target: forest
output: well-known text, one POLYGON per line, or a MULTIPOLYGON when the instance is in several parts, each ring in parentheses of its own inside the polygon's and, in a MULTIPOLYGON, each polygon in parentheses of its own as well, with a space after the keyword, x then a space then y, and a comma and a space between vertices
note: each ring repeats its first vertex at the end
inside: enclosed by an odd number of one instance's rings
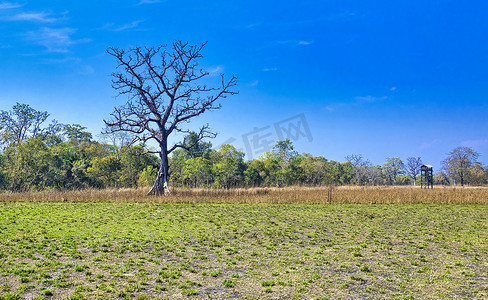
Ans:
MULTIPOLYGON (((43 190, 67 190, 93 188, 143 187, 152 185, 156 178, 160 161, 159 157, 151 153, 151 147, 143 144, 133 144, 134 138, 128 133, 102 133, 95 138, 80 124, 61 124, 55 121, 45 124, 50 114, 35 109, 26 104, 17 103, 8 111, 0 111, 0 190, 16 192, 43 190)), ((200 140, 197 133, 189 132, 180 144, 189 146, 175 150, 169 158, 169 181, 171 187, 212 188, 257 187, 278 187, 296 185, 310 186, 331 185, 411 185, 418 184, 422 162, 421 157, 408 157, 404 161, 397 157, 387 158, 383 165, 373 165, 359 154, 346 155, 344 163, 305 153, 298 153, 290 140, 277 141, 272 151, 266 152, 256 159, 246 161, 245 154, 228 143, 214 148, 210 142, 200 140)), ((450 152, 442 162, 443 169, 435 173, 435 184, 450 185, 484 185, 488 183, 488 168, 477 161, 480 154, 467 147, 458 147, 450 152)))

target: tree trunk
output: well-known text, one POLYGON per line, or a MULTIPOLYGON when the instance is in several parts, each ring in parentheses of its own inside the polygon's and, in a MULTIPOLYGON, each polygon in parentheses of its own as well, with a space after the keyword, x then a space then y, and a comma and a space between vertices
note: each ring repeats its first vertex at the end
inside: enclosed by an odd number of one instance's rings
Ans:
POLYGON ((168 158, 167 149, 166 145, 161 145, 161 152, 160 156, 161 158, 161 162, 154 185, 148 193, 148 195, 166 195, 170 193, 168 185, 168 158))

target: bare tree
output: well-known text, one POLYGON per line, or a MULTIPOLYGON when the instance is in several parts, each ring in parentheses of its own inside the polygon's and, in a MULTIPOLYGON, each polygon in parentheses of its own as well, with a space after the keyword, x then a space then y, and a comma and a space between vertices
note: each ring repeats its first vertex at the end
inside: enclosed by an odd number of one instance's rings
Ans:
POLYGON ((420 173, 420 169, 423 163, 420 157, 408 157, 407 159, 406 170, 407 174, 411 176, 412 177, 414 181, 414 185, 416 185, 416 178, 420 173))
MULTIPOLYGON (((188 148, 182 143, 177 143, 172 146, 168 145, 168 137, 175 132, 186 133, 190 132, 183 125, 206 111, 215 110, 221 107, 219 100, 238 93, 231 89, 237 85, 237 77, 234 75, 226 82, 222 73, 218 86, 210 87, 201 83, 210 73, 198 67, 197 60, 202 57, 201 51, 205 47, 206 43, 191 45, 187 42, 175 41, 171 47, 166 46, 152 47, 137 47, 126 50, 117 48, 108 48, 107 52, 117 60, 119 72, 113 73, 112 86, 122 95, 127 95, 128 99, 125 105, 115 108, 110 120, 105 121, 111 132, 125 131, 135 133, 138 141, 144 143, 150 140, 156 141, 159 149, 152 152, 160 155, 161 163, 155 182, 149 193, 156 195, 169 193, 168 184, 168 155, 177 148, 188 148)), ((215 137, 214 133, 210 132, 207 124, 199 130, 196 142, 206 137, 215 137)))
POLYGON ((365 159, 361 154, 350 154, 345 157, 346 161, 349 161, 353 167, 363 166, 367 166, 371 164, 370 163, 369 160, 365 159))
POLYGON ((112 145, 116 154, 117 158, 119 158, 121 154, 130 149, 130 147, 134 145, 139 139, 137 135, 132 132, 125 131, 121 131, 113 132, 113 128, 107 125, 102 131, 99 136, 100 141, 107 143, 112 145))
POLYGON ((378 182, 381 177, 381 171, 378 166, 367 166, 366 169, 365 175, 367 178, 370 185, 377 185, 378 182))
POLYGON ((350 162, 352 167, 353 167, 353 179, 356 183, 357 184, 362 184, 368 180, 367 175, 368 171, 368 167, 372 165, 371 164, 370 161, 366 159, 360 154, 350 154, 345 157, 346 161, 350 162))

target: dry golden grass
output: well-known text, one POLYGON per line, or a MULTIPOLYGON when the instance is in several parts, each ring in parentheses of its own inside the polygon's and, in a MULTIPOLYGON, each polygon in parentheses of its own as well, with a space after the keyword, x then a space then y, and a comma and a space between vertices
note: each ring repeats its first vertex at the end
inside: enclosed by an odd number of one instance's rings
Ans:
POLYGON ((371 187, 344 186, 340 187, 327 186, 329 187, 297 187, 275 188, 240 188, 227 190, 223 189, 174 189, 170 195, 164 196, 146 196, 147 189, 115 189, 97 190, 93 189, 73 191, 50 191, 19 193, 0 193, 0 201, 33 202, 39 201, 58 202, 140 202, 169 203, 308 203, 312 204, 323 203, 389 204, 404 204, 419 203, 442 204, 488 204, 488 188, 480 187, 436 187, 432 190, 415 187, 395 187, 389 186, 371 187))

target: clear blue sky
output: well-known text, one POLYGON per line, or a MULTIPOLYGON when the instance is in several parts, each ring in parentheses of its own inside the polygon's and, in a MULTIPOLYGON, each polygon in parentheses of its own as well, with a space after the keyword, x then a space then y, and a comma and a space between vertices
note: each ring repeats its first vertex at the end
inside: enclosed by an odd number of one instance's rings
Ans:
POLYGON ((237 147, 246 150, 245 138, 254 153, 266 148, 266 143, 278 139, 275 124, 292 123, 304 133, 295 137, 296 150, 340 161, 349 153, 361 154, 376 164, 383 164, 387 157, 421 156, 425 162, 438 167, 448 151, 458 146, 471 146, 482 154, 481 160, 487 164, 488 150, 488 42, 487 1, 312 1, 308 0, 296 1, 198 1, 154 0, 58 1, 0 0, 0 109, 7 110, 16 102, 27 103, 39 110, 45 110, 61 123, 79 123, 95 134, 99 132, 114 106, 121 104, 110 84, 110 75, 115 69, 115 60, 106 53, 106 48, 167 44, 177 39, 198 43, 208 41, 201 65, 213 72, 234 73, 239 76, 239 95, 223 101, 223 108, 196 120, 196 124, 207 122, 220 134, 213 145, 232 140, 237 147), (303 118, 307 121, 309 132, 299 123, 303 118))

